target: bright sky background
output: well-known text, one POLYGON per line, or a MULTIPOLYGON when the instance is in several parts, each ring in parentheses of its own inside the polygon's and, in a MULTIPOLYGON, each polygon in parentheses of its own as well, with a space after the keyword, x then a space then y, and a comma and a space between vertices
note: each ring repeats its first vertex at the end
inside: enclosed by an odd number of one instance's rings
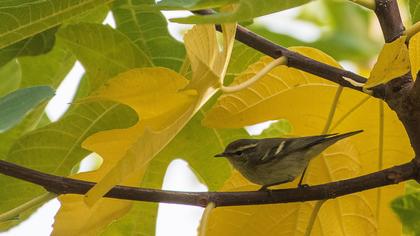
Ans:
MULTIPOLYGON (((160 204, 159 206, 156 235, 161 236, 173 235, 194 236, 196 232, 203 209, 198 207, 187 206, 172 204, 160 204)), ((256 22, 266 24, 274 32, 288 34, 304 41, 314 41, 320 36, 321 32, 317 27, 308 23, 293 19, 299 12, 295 9, 291 9, 283 12, 274 14, 256 19, 256 22)), ((25 222, 5 233, 0 233, 0 236, 24 236, 33 235, 40 236, 49 235, 52 229, 53 217, 59 208, 59 204, 58 200, 54 199, 43 206, 25 222)), ((77 62, 69 74, 57 90, 56 95, 50 102, 46 109, 47 113, 51 120, 55 121, 64 114, 73 98, 74 94, 84 70, 81 64, 77 62)), ((181 160, 175 160, 169 166, 164 179, 163 189, 169 190, 190 191, 207 191, 206 186, 200 183, 185 161, 181 160)), ((181 41, 183 36, 180 34, 192 26, 173 23, 169 23, 169 29, 172 35, 177 39, 181 41)), ((270 124, 269 122, 247 129, 251 133, 259 133, 270 124)), ((183 11, 176 12, 166 12, 164 13, 167 18, 183 16, 191 13, 183 11)), ((115 23, 111 14, 106 19, 104 23, 115 27, 115 23)))

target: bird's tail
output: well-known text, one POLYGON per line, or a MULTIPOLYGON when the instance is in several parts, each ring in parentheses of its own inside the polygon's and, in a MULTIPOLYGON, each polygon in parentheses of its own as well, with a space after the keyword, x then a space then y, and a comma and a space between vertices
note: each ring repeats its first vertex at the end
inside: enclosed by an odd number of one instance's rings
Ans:
POLYGON ((330 142, 335 143, 335 142, 340 140, 357 134, 363 132, 363 130, 356 130, 358 131, 354 131, 341 134, 331 134, 325 135, 323 139, 317 140, 313 143, 310 145, 315 145, 319 143, 330 142))

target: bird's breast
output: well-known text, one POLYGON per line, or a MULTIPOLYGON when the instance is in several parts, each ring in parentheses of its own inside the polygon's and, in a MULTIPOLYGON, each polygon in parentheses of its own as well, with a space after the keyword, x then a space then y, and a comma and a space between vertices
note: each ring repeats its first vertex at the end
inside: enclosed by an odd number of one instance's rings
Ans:
POLYGON ((250 165, 235 166, 242 175, 252 182, 261 185, 269 185, 281 182, 292 182, 295 178, 301 174, 307 165, 309 160, 304 159, 303 155, 292 155, 286 157, 271 161, 267 163, 256 165, 248 164, 250 165))

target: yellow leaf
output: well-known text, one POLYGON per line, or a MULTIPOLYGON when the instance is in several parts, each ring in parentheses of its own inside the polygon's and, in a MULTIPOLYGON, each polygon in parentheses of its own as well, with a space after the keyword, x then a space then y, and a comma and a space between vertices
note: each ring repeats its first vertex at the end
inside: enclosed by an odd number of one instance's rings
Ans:
POLYGON ((62 206, 56 217, 53 235, 90 235, 99 233, 106 225, 125 214, 129 209, 131 205, 129 201, 101 198, 110 188, 117 184, 136 186, 141 180, 149 162, 177 134, 205 102, 216 92, 220 78, 224 76, 233 42, 236 25, 232 24, 223 27, 226 40, 224 50, 219 52, 214 26, 195 26, 191 32, 186 35, 185 41, 193 70, 193 78, 190 83, 182 76, 177 73, 165 68, 146 68, 130 70, 117 76, 84 101, 111 100, 128 105, 138 113, 139 123, 127 129, 118 129, 99 132, 89 137, 83 142, 82 146, 90 151, 98 153, 104 160, 102 166, 96 171, 78 174, 72 177, 80 179, 99 182, 87 193, 87 197, 71 195, 60 197, 62 206), (199 49, 190 45, 199 45, 205 52, 191 52, 199 49), (69 226, 68 222, 74 222, 78 222, 69 226), (217 58, 218 63, 211 59, 217 58))
MULTIPOLYGON (((409 143, 402 126, 395 114, 380 101, 356 91, 348 89, 343 90, 334 109, 331 125, 326 124, 338 87, 333 83, 295 69, 280 66, 248 88, 232 94, 222 95, 215 106, 210 110, 205 120, 205 124, 215 127, 234 128, 270 120, 285 118, 291 122, 296 136, 320 134, 327 125, 330 133, 341 132, 363 129, 363 133, 339 142, 328 149, 310 163, 304 182, 313 185, 350 178, 369 173, 407 161, 413 156, 409 143), (383 137, 382 143, 378 137, 383 137)), ((322 206, 314 225, 311 235, 401 235, 401 225, 389 208, 389 201, 403 192, 405 186, 399 185, 375 189, 330 200, 322 206)), ((303 235, 315 202, 307 202, 262 206, 230 207, 216 208, 209 218, 207 235, 303 235)), ((257 189, 257 186, 251 184, 238 174, 234 174, 222 190, 237 191, 247 189, 257 189)), ((297 48, 297 50, 307 56, 331 65, 338 66, 330 57, 315 49, 297 48)), ((238 83, 253 76, 258 70, 273 60, 269 58, 263 58, 258 62, 251 66, 234 81, 238 83)), ((279 187, 296 187, 297 181, 279 187)))
MULTIPOLYGON (((293 111, 298 108, 293 107, 292 102, 283 99, 283 93, 288 93, 297 87, 306 87, 308 83, 318 86, 330 86, 337 87, 332 83, 326 84, 324 79, 302 71, 284 66, 278 66, 270 72, 258 83, 254 84, 248 88, 236 93, 223 95, 218 99, 218 103, 206 116, 203 121, 203 125, 219 128, 238 128, 264 121, 272 119, 277 119, 280 117, 275 117, 275 113, 269 111, 274 107, 279 107, 280 102, 284 104, 281 109, 293 111), (244 117, 248 118, 245 121, 244 117)), ((273 60, 268 57, 264 57, 259 61, 252 65, 238 77, 234 81, 231 85, 241 84, 252 77, 273 60)), ((320 51, 305 47, 298 47, 299 52, 308 56, 337 67, 341 67, 335 60, 320 51)))
POLYGON ((200 94, 208 96, 213 94, 222 82, 224 77, 231 54, 233 46, 236 29, 236 24, 226 24, 222 25, 224 41, 223 39, 223 51, 219 51, 219 46, 217 40, 216 33, 214 25, 198 25, 187 32, 184 38, 185 44, 189 58, 191 62, 191 67, 194 74, 190 83, 186 88, 195 88, 200 94), (207 43, 210 47, 204 47, 202 46, 207 43))
POLYGON ((369 88, 376 86, 380 84, 384 84, 393 79, 397 77, 401 76, 405 74, 410 71, 410 66, 407 46, 405 45, 406 36, 402 36, 390 43, 386 43, 380 53, 377 62, 372 70, 369 78, 364 87, 369 88))
POLYGON ((178 133, 195 113, 217 90, 216 84, 224 74, 230 54, 233 44, 235 24, 224 26, 227 37, 225 44, 225 50, 219 51, 216 39, 216 32, 214 26, 208 25, 195 27, 185 37, 185 42, 193 71, 193 80, 187 85, 187 80, 180 75, 167 69, 165 73, 162 72, 163 68, 156 72, 157 68, 149 69, 137 77, 149 80, 152 85, 139 87, 139 91, 135 91, 127 93, 125 89, 131 87, 136 88, 134 84, 129 84, 132 80, 123 78, 114 80, 114 86, 108 86, 99 91, 99 98, 112 100, 124 103, 134 108, 141 118, 145 114, 145 118, 134 127, 129 129, 131 133, 121 132, 117 130, 95 134, 85 140, 83 146, 88 149, 94 151, 102 156, 112 152, 109 145, 103 145, 109 142, 113 143, 116 137, 121 137, 124 141, 125 146, 117 146, 127 150, 121 159, 106 175, 97 185, 88 192, 86 200, 90 206, 98 200, 113 186, 120 183, 126 174, 144 168, 147 163, 178 133), (175 91, 170 90, 166 91, 160 88, 165 82, 156 86, 157 82, 155 80, 166 77, 168 82, 171 77, 185 81, 182 87, 171 86, 175 91), (198 97, 185 103, 181 101, 188 101, 184 97, 188 91, 198 91, 198 97), (203 47, 203 42, 208 42, 207 47, 203 47), (104 151, 97 150, 102 147, 107 149, 104 151), (143 94, 138 98, 138 94, 143 94))
MULTIPOLYGON (((125 185, 137 186, 143 175, 147 163, 182 126, 179 121, 185 121, 185 114, 191 111, 197 97, 193 90, 180 91, 188 82, 185 78, 167 68, 145 68, 141 69, 134 69, 123 73, 112 79, 89 99, 106 99, 120 102, 130 106, 139 114, 140 121, 131 128, 105 131, 94 134, 85 140, 81 146, 99 154, 104 160, 100 168, 96 171, 78 174, 72 177, 84 180, 95 181, 103 181, 105 187, 100 186, 96 189, 101 194, 117 183, 121 183, 125 185)), ((89 235, 94 232, 98 232, 113 219, 120 217, 131 207, 130 201, 120 201, 109 199, 102 199, 92 207, 88 207, 84 202, 84 196, 66 195, 60 198, 62 207, 56 217, 53 235, 89 235), (68 225, 69 221, 73 222, 77 220, 77 224, 68 225)))
POLYGON ((420 69, 420 33, 416 33, 410 40, 409 45, 409 54, 411 66, 411 71, 413 80, 415 80, 420 69))

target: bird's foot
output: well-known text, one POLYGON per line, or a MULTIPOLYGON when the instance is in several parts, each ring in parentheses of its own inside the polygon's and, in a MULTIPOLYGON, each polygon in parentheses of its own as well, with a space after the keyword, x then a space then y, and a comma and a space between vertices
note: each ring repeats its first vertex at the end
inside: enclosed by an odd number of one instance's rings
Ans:
POLYGON ((298 188, 303 188, 301 189, 307 188, 310 186, 307 184, 298 184, 298 188))
POLYGON ((270 186, 262 186, 258 191, 266 192, 271 198, 272 195, 272 189, 267 188, 270 186))
POLYGON ((271 191, 267 188, 269 187, 265 185, 261 187, 258 191, 271 191))

